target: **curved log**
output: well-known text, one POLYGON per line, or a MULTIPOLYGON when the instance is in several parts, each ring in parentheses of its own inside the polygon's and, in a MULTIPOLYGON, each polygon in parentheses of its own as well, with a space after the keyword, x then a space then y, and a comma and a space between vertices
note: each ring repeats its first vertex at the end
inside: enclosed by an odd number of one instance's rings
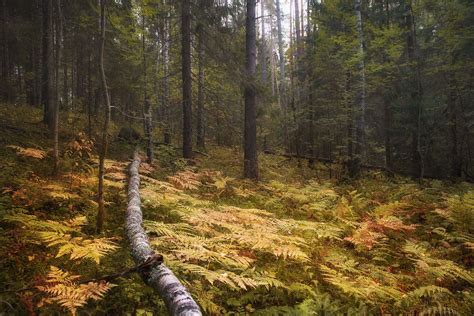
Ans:
MULTIPOLYGON (((158 257, 151 248, 146 234, 142 226, 142 216, 140 195, 139 190, 140 182, 139 171, 140 159, 138 153, 135 152, 129 171, 128 202, 125 227, 131 248, 131 254, 136 264, 139 265, 158 257)), ((164 264, 154 263, 147 272, 141 270, 140 274, 146 284, 157 290, 160 296, 164 301, 170 314, 182 316, 193 316, 202 315, 199 307, 189 293, 172 272, 164 264)))

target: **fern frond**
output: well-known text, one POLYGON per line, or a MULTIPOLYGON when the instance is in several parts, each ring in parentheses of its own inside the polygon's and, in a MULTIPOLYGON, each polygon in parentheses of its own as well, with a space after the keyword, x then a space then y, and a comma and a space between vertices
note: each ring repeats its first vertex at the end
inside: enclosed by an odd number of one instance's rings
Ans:
POLYGON ((197 190, 201 184, 200 178, 200 174, 194 172, 190 170, 185 170, 183 171, 178 173, 173 176, 168 176, 168 181, 174 185, 176 187, 180 189, 193 191, 191 190, 197 190))
POLYGON ((17 214, 4 216, 3 219, 11 222, 15 222, 24 225, 28 230, 47 231, 53 231, 59 233, 65 233, 73 231, 71 227, 55 221, 47 221, 39 220, 36 216, 22 213, 17 214))
POLYGON ((413 297, 418 299, 425 298, 433 297, 439 295, 452 295, 451 290, 450 292, 447 288, 441 287, 434 285, 429 285, 427 286, 423 286, 416 289, 412 291, 407 293, 407 298, 413 297))
POLYGON ((27 229, 26 231, 33 238, 40 241, 50 247, 59 246, 56 257, 61 257, 68 254, 72 260, 90 259, 99 264, 102 257, 118 249, 117 245, 112 238, 99 238, 91 239, 79 237, 72 237, 72 233, 79 233, 78 227, 86 222, 86 217, 77 217, 71 220, 61 223, 54 221, 46 221, 40 220, 34 215, 23 214, 7 215, 3 218, 6 220, 19 223, 25 225, 27 229))
POLYGON ((154 233, 160 236, 164 236, 176 238, 183 234, 189 234, 193 232, 192 227, 186 223, 167 224, 159 222, 153 221, 144 221, 144 226, 148 232, 154 233))
POLYGON ((87 239, 77 238, 74 242, 75 247, 72 247, 69 253, 72 260, 89 259, 93 260, 98 264, 100 264, 100 259, 110 253, 118 249, 118 245, 110 238, 105 238, 87 239))
POLYGON ((46 280, 47 283, 58 283, 71 284, 81 276, 76 275, 72 275, 67 272, 63 271, 60 269, 54 266, 50 266, 50 270, 47 275, 46 280))
POLYGON ((461 231, 465 233, 474 234, 474 212, 472 211, 474 208, 474 191, 472 189, 461 195, 454 195, 447 198, 445 202, 446 208, 442 209, 438 208, 433 212, 435 213, 443 218, 453 225, 461 231))
POLYGON ((187 263, 178 262, 174 262, 169 264, 187 273, 198 275, 202 277, 211 284, 218 282, 224 284, 230 288, 235 290, 239 289, 256 288, 259 284, 254 280, 252 278, 240 276, 232 272, 228 271, 219 270, 215 271, 209 270, 201 266, 187 263))
POLYGON ((466 233, 459 232, 457 231, 453 232, 449 232, 443 227, 437 227, 432 230, 432 232, 440 236, 449 242, 470 244, 469 243, 474 243, 474 235, 466 233))
POLYGON ((386 235, 380 232, 374 231, 372 228, 372 221, 367 221, 362 223, 358 229, 354 232, 352 236, 345 237, 344 239, 354 244, 354 245, 363 247, 365 249, 370 250, 377 244, 387 237, 386 235))
POLYGON ((27 157, 41 160, 45 158, 48 154, 44 151, 36 148, 26 148, 19 146, 12 145, 8 145, 5 147, 13 149, 16 151, 17 155, 23 157, 27 157))
POLYGON ((47 294, 49 301, 57 303, 68 310, 74 315, 76 314, 77 308, 84 306, 89 299, 96 300, 102 299, 106 292, 111 289, 114 285, 105 281, 97 282, 90 282, 86 284, 77 284, 76 282, 79 276, 71 274, 51 265, 50 270, 45 279, 46 285, 44 286, 37 286, 38 290, 46 294, 47 294))
POLYGON ((410 259, 415 263, 417 268, 431 275, 433 278, 458 280, 462 280, 472 284, 474 283, 474 276, 472 272, 464 269, 452 261, 444 259, 435 258, 428 254, 425 248, 412 242, 408 241, 403 250, 410 255, 410 259))
POLYGON ((320 268, 323 274, 323 278, 332 285, 336 287, 346 294, 353 297, 370 301, 374 301, 376 299, 383 301, 396 301, 403 297, 403 293, 395 287, 385 285, 370 277, 359 275, 360 276, 352 275, 348 276, 340 272, 325 265, 321 265, 320 268))
POLYGON ((306 234, 314 235, 318 238, 321 239, 325 238, 329 239, 340 240, 344 232, 344 229, 337 225, 332 223, 317 222, 300 220, 294 220, 288 219, 284 221, 280 221, 280 226, 282 230, 290 228, 291 231, 296 234, 301 234, 305 237, 310 237, 306 234))
POLYGON ((432 316, 441 315, 445 316, 445 315, 449 316, 454 315, 452 316, 462 315, 454 309, 446 306, 437 305, 439 306, 434 307, 430 307, 425 309, 420 312, 420 315, 425 316, 432 316))

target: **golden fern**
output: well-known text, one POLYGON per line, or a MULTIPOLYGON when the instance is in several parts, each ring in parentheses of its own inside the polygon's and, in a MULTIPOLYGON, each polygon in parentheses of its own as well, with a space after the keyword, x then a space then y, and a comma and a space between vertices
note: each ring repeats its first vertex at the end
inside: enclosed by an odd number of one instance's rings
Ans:
POLYGON ((412 298, 420 299, 433 297, 439 295, 452 295, 451 291, 449 291, 449 289, 442 287, 434 285, 429 285, 427 286, 422 286, 410 292, 406 293, 406 298, 405 296, 403 300, 408 300, 412 298))
POLYGON ((78 275, 72 275, 54 266, 50 266, 50 271, 47 275, 45 281, 46 285, 42 286, 37 286, 37 289, 46 294, 48 296, 42 303, 56 303, 70 311, 72 315, 76 315, 77 309, 85 305, 88 300, 101 300, 107 291, 111 289, 114 285, 105 281, 95 282, 89 282, 85 284, 76 283, 79 277, 78 275))
POLYGON ((23 225, 27 228, 26 233, 35 240, 38 240, 49 247, 53 247, 58 246, 58 251, 55 257, 61 257, 68 254, 71 260, 75 260, 90 259, 99 264, 102 257, 118 249, 117 245, 112 238, 86 238, 78 236, 74 238, 72 234, 80 234, 80 227, 86 223, 86 218, 83 216, 62 222, 62 223, 50 220, 46 221, 40 220, 35 216, 21 213, 19 214, 5 216, 4 219, 10 221, 19 223, 23 225))
MULTIPOLYGON (((175 179, 168 179, 172 184, 144 177, 142 193, 145 208, 159 210, 156 217, 163 218, 166 223, 150 221, 144 222, 154 247, 167 258, 170 266, 191 283, 196 285, 195 295, 209 313, 226 313, 223 307, 250 312, 259 307, 251 306, 257 297, 261 306, 271 306, 273 294, 284 302, 313 298, 313 302, 303 306, 278 306, 282 310, 311 314, 318 310, 316 302, 325 294, 330 306, 333 313, 352 311, 379 312, 393 307, 393 313, 421 311, 442 302, 447 308, 456 309, 456 299, 467 300, 450 286, 457 281, 460 288, 471 282, 472 274, 461 265, 463 261, 440 261, 443 255, 454 250, 446 248, 428 250, 416 243, 417 254, 410 253, 406 240, 423 239, 435 231, 431 224, 439 226, 438 235, 444 240, 457 241, 465 253, 473 242, 468 231, 460 233, 449 206, 445 205, 449 218, 433 212, 435 203, 443 203, 443 197, 434 190, 429 194, 414 183, 383 183, 363 179, 356 188, 352 183, 342 188, 343 195, 336 193, 330 184, 320 184, 313 182, 291 184, 274 181, 257 185, 236 179, 227 179, 218 173, 198 172, 189 170, 175 179), (425 231, 414 225, 418 213, 428 214, 425 231), (243 296, 228 301, 229 291, 241 291, 243 296), (186 189, 180 182, 186 178, 197 188, 186 189), (216 199, 215 191, 226 193, 216 199), (447 273, 439 272, 443 266, 447 266, 447 273), (272 295, 265 295, 263 291, 271 291, 272 295), (356 307, 362 301, 367 303, 356 307)), ((461 204, 451 203, 457 210, 461 204)), ((434 244, 430 240, 422 244, 434 244)))
POLYGON ((118 249, 118 247, 112 238, 105 238, 85 239, 81 237, 72 237, 68 234, 64 234, 53 232, 39 232, 40 239, 49 247, 59 245, 57 256, 55 257, 60 257, 65 255, 69 255, 70 259, 73 260, 90 259, 94 261, 98 264, 100 264, 100 259, 104 256, 118 249))
POLYGON ((4 220, 17 223, 22 225, 30 230, 35 231, 51 231, 59 233, 65 233, 73 231, 73 228, 67 225, 55 221, 47 220, 39 220, 36 216, 22 213, 11 215, 7 215, 3 217, 4 220))
POLYGON ((44 151, 36 148, 26 148, 19 146, 12 145, 8 145, 7 148, 10 148, 15 150, 18 156, 25 157, 27 157, 41 160, 45 158, 48 154, 44 151))
POLYGON ((244 273, 239 274, 226 270, 211 270, 198 265, 176 261, 168 261, 169 266, 185 273, 199 276, 205 279, 208 283, 213 285, 217 282, 225 285, 233 290, 247 290, 261 286, 268 289, 271 287, 286 287, 283 283, 271 275, 267 275, 256 273, 252 270, 249 270, 244 273))
POLYGON ((172 176, 168 176, 168 181, 172 183, 176 187, 180 189, 189 190, 197 190, 201 184, 200 177, 200 175, 190 170, 185 170, 172 176))
POLYGON ((320 268, 323 274, 323 278, 329 283, 337 288, 347 295, 352 296, 356 298, 374 302, 375 301, 389 302, 390 301, 397 301, 403 297, 404 293, 395 287, 389 285, 385 285, 378 280, 364 275, 346 275, 325 265, 321 265, 320 268))

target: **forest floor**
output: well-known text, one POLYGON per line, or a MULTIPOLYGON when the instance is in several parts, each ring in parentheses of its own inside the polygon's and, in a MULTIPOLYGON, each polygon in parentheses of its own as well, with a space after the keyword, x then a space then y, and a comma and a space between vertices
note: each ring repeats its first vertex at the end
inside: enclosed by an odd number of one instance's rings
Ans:
MULTIPOLYGON (((426 180, 421 184, 404 177, 386 177, 382 172, 368 171, 359 180, 342 179, 340 170, 334 166, 330 178, 327 166, 320 165, 310 168, 304 163, 275 156, 259 155, 261 179, 258 183, 241 179, 241 152, 237 149, 208 146, 208 156, 199 155, 190 167, 173 147, 156 147, 156 161, 152 166, 142 162, 140 171, 142 204, 146 229, 154 248, 165 257, 165 262, 185 284, 207 314, 324 315, 450 314, 474 315, 474 184, 426 180)), ((97 159, 93 145, 81 130, 86 124, 81 116, 66 118, 61 129, 61 171, 58 177, 52 177, 51 142, 44 126, 40 122, 40 112, 27 107, 0 106, 0 267, 0 314, 59 314, 67 310, 81 314, 148 315, 164 313, 164 306, 158 296, 134 273, 105 282, 82 283, 78 280, 87 280, 124 271, 133 266, 123 228, 125 214, 127 169, 133 146, 115 140, 116 128, 111 129, 113 141, 107 162, 106 189, 107 213, 105 231, 99 235, 94 233, 96 211, 97 159)))

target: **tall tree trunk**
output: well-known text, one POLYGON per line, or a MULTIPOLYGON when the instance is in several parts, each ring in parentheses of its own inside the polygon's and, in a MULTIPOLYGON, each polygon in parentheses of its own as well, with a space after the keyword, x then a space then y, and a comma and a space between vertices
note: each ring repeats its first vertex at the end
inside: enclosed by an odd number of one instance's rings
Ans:
POLYGON ((2 0, 2 39, 3 43, 2 47, 3 51, 2 60, 2 97, 4 101, 9 101, 9 97, 10 89, 9 87, 10 83, 9 55, 8 41, 7 32, 7 9, 6 0, 2 0))
MULTIPOLYGON (((384 135, 385 159, 385 168, 390 174, 393 172, 392 151, 392 119, 391 99, 389 94, 391 93, 389 88, 385 88, 383 97, 384 117, 384 125, 385 131, 384 135)), ((384 3, 383 3, 385 11, 385 22, 387 30, 391 29, 390 28, 390 16, 389 5, 388 0, 384 0, 384 3)), ((384 54, 383 61, 385 64, 388 60, 387 54, 384 54)))
POLYGON ((91 66, 92 62, 92 54, 89 54, 88 59, 88 70, 87 68, 88 76, 88 90, 87 111, 88 122, 87 126, 88 136, 91 140, 92 138, 92 108, 93 104, 92 93, 93 93, 92 84, 91 74, 92 74, 91 66))
POLYGON ((182 61, 182 79, 183 125, 183 157, 188 159, 193 157, 192 144, 192 88, 191 65, 191 15, 190 0, 182 0, 181 15, 182 23, 181 27, 182 43, 181 51, 182 61))
POLYGON ((270 73, 271 85, 272 97, 274 98, 277 93, 276 89, 274 88, 277 86, 276 77, 275 72, 276 74, 276 70, 275 55, 273 49, 274 48, 273 27, 273 20, 271 17, 270 22, 270 31, 271 29, 270 36, 270 42, 269 49, 270 57, 269 55, 270 63, 270 73))
POLYGON ((414 65, 411 92, 413 117, 412 140, 412 151, 413 175, 417 177, 421 180, 424 175, 424 165, 423 154, 421 148, 421 136, 422 110, 423 112, 422 103, 422 94, 421 75, 419 57, 417 52, 416 29, 415 21, 410 1, 407 5, 406 23, 407 35, 408 60, 410 64, 414 65))
POLYGON ((152 123, 152 112, 153 114, 151 102, 148 97, 145 100, 144 110, 145 130, 145 134, 147 145, 146 144, 147 158, 147 163, 151 164, 153 161, 154 156, 153 151, 153 141, 152 132, 153 128, 152 123))
POLYGON ((154 64, 153 75, 154 73, 153 80, 153 93, 156 97, 156 113, 155 115, 159 124, 163 124, 163 94, 159 92, 161 92, 159 82, 161 75, 160 69, 160 65, 162 62, 162 53, 163 43, 162 39, 163 33, 163 27, 161 24, 158 29, 158 33, 156 37, 156 54, 154 64))
POLYGON ((102 142, 99 157, 99 168, 98 199, 98 210, 96 228, 97 233, 101 233, 105 218, 104 187, 105 159, 108 148, 108 131, 110 120, 110 116, 111 104, 109 95, 107 85, 104 63, 105 37, 105 12, 106 0, 100 0, 100 27, 101 33, 99 51, 99 63, 102 87, 105 103, 104 111, 105 119, 102 134, 102 142))
POLYGON ((459 146, 458 127, 458 120, 457 116, 458 110, 457 103, 456 80, 454 73, 450 73, 448 81, 448 101, 449 127, 451 142, 451 176, 459 179, 462 175, 462 157, 460 154, 459 146))
POLYGON ((311 35, 310 34, 312 25, 311 24, 311 0, 307 0, 306 7, 306 17, 307 21, 306 24, 306 28, 307 36, 311 35))
POLYGON ((198 88, 197 111, 197 146, 200 150, 205 148, 204 119, 204 57, 205 53, 204 48, 204 25, 201 23, 199 23, 197 33, 198 31, 198 88))
POLYGON ((147 70, 146 47, 145 34, 146 30, 145 23, 145 16, 142 11, 142 41, 143 73, 144 81, 143 79, 144 99, 144 108, 143 112, 144 124, 144 134, 146 139, 146 143, 147 163, 151 164, 153 161, 153 149, 152 126, 152 105, 149 99, 147 91, 147 70))
POLYGON ((61 0, 56 0, 56 12, 57 16, 56 23, 56 55, 55 84, 56 92, 55 90, 54 119, 53 135, 54 143, 54 147, 53 151, 54 161, 53 174, 58 174, 59 158, 59 112, 60 108, 59 103, 60 88, 59 85, 60 79, 59 72, 62 60, 62 50, 63 46, 62 42, 63 38, 63 26, 62 19, 63 19, 61 7, 61 0))
POLYGON ((303 56, 302 52, 301 29, 300 19, 299 0, 294 0, 294 20, 295 24, 294 27, 296 38, 295 44, 296 46, 296 53, 294 63, 294 70, 296 73, 294 80, 296 79, 296 84, 293 85, 293 100, 292 104, 293 112, 293 116, 295 127, 295 137, 294 141, 296 149, 296 154, 299 155, 301 154, 301 146, 302 148, 301 135, 302 131, 299 118, 298 113, 301 107, 301 97, 300 99, 301 86, 300 86, 303 82, 301 64, 301 60, 303 56))
POLYGON ((384 136, 385 158, 385 168, 390 174, 393 170, 392 151, 392 143, 391 139, 392 133, 392 113, 389 96, 385 95, 389 92, 386 91, 383 98, 384 116, 384 125, 385 131, 384 136))
POLYGON ((256 56, 256 1, 254 0, 247 0, 246 31, 246 73, 247 81, 245 84, 245 90, 244 95, 245 99, 244 138, 244 177, 258 180, 257 142, 256 133, 256 91, 255 86, 256 56))
POLYGON ((352 88, 351 84, 352 76, 350 69, 346 71, 345 86, 345 100, 347 116, 347 157, 348 155, 347 162, 347 168, 349 175, 351 175, 353 168, 352 164, 354 163, 354 136, 353 138, 354 132, 354 119, 352 102, 351 93, 352 88))
POLYGON ((229 26, 229 5, 228 1, 230 0, 226 0, 224 1, 225 13, 225 22, 224 24, 227 29, 229 26))
POLYGON ((25 80, 26 96, 26 101, 28 105, 34 106, 35 104, 35 88, 34 77, 29 74, 34 74, 35 70, 35 48, 33 45, 29 51, 28 61, 27 62, 25 66, 25 75, 28 74, 24 79, 25 80))
MULTIPOLYGON (((63 94, 64 104, 66 108, 69 108, 69 97, 68 78, 68 71, 67 62, 68 61, 64 60, 63 65, 63 94)), ((66 55, 65 58, 63 59, 66 59, 66 55)))
POLYGON ((260 59, 261 67, 261 79, 264 84, 266 83, 267 79, 267 73, 266 62, 267 58, 266 53, 266 47, 265 16, 265 11, 264 0, 260 0, 261 26, 261 33, 262 31, 261 38, 262 41, 261 46, 261 61, 260 59))
POLYGON ((356 121, 356 129, 355 138, 356 136, 354 151, 353 161, 351 165, 350 175, 354 177, 358 175, 360 171, 360 166, 363 156, 364 156, 363 151, 365 151, 365 127, 366 97, 365 61, 364 36, 362 21, 361 6, 361 0, 355 0, 355 4, 354 6, 356 18, 356 26, 359 43, 359 63, 358 67, 359 75, 359 81, 360 81, 358 89, 357 100, 356 121))
POLYGON ((55 94, 54 87, 54 65, 53 44, 54 46, 53 37, 53 20, 52 11, 53 9, 52 0, 45 0, 43 3, 43 65, 42 99, 43 97, 42 103, 44 111, 43 114, 43 122, 47 124, 51 131, 54 127, 54 98, 55 94))
MULTIPOLYGON (((168 10, 165 17, 164 16, 162 43, 163 41, 163 47, 162 51, 163 57, 163 74, 164 72, 163 81, 163 122, 164 126, 163 130, 164 136, 164 144, 171 144, 170 121, 169 91, 169 61, 170 33, 169 21, 170 15, 168 10)), ((166 1, 164 1, 164 5, 166 5, 166 1)))
POLYGON ((152 106, 147 94, 147 68, 146 49, 145 34, 146 30, 145 25, 145 16, 142 11, 142 41, 143 73, 144 79, 143 86, 144 92, 144 109, 143 113, 144 121, 144 134, 146 139, 146 143, 147 163, 151 164, 153 161, 153 149, 152 126, 152 106))
POLYGON ((280 107, 283 113, 283 118, 284 146, 286 151, 289 152, 288 125, 288 111, 286 95, 286 84, 285 61, 284 48, 283 37, 282 22, 281 11, 280 0, 276 0, 277 29, 278 37, 278 44, 279 62, 280 76, 279 93, 280 107))
POLYGON ((18 92, 15 97, 15 100, 18 101, 23 102, 23 100, 21 100, 23 93, 24 86, 23 82, 22 71, 23 68, 19 63, 16 68, 17 68, 17 72, 18 88, 18 92))
POLYGON ((300 19, 299 4, 299 0, 294 0, 294 12, 295 10, 294 17, 295 24, 296 42, 296 55, 297 63, 299 62, 299 58, 303 57, 302 56, 301 51, 302 46, 301 45, 301 36, 300 19))
MULTIPOLYGON (((297 96, 295 80, 295 73, 297 73, 296 56, 294 52, 295 43, 294 34, 295 33, 294 29, 293 18, 294 14, 293 5, 294 1, 290 1, 290 45, 292 52, 290 55, 290 99, 288 104, 291 108, 292 124, 292 130, 298 130, 296 115, 296 107, 295 105, 297 96)), ((288 146, 290 151, 295 151, 298 155, 299 145, 299 140, 295 135, 290 143, 293 144, 288 146)), ((289 118, 285 121, 288 122, 289 118)))
POLYGON ((76 95, 75 90, 76 71, 76 67, 74 62, 75 60, 75 52, 73 51, 71 55, 71 97, 71 110, 75 109, 74 108, 75 98, 76 95))
POLYGON ((300 18, 301 29, 301 36, 303 39, 305 31, 304 22, 304 0, 301 0, 300 9, 301 15, 300 13, 301 19, 300 18))
MULTIPOLYGON (((82 44, 80 40, 76 45, 80 46, 76 48, 76 57, 75 61, 76 67, 76 77, 75 84, 76 96, 79 102, 81 102, 83 107, 84 107, 87 102, 84 102, 84 82, 85 72, 87 69, 84 64, 84 55, 85 53, 80 45, 82 44)), ((96 111, 99 109, 93 109, 96 111)))
MULTIPOLYGON (((40 42, 35 49, 35 105, 40 106, 41 108, 42 102, 42 78, 43 80, 42 71, 42 61, 43 57, 42 50, 42 42, 40 42)), ((39 24, 37 27, 41 30, 41 34, 43 33, 42 12, 41 4, 39 4, 37 9, 37 13, 40 18, 39 24)))
MULTIPOLYGON (((309 69, 304 72, 307 100, 307 110, 308 132, 309 154, 312 158, 316 156, 316 150, 315 141, 316 137, 315 128, 314 124, 316 115, 316 110, 314 102, 314 96, 315 86, 314 79, 316 76, 313 70, 314 67, 310 57, 308 59, 306 68, 309 69)), ((314 38, 312 37, 310 24, 309 18, 308 17, 306 27, 301 29, 306 30, 306 43, 307 49, 306 56, 315 56, 317 52, 316 51, 316 44, 314 38)), ((306 12, 304 9, 304 1, 302 1, 302 19, 304 22, 304 11, 309 17, 309 0, 307 3, 306 12)), ((308 160, 308 164, 312 167, 315 159, 308 160)))

